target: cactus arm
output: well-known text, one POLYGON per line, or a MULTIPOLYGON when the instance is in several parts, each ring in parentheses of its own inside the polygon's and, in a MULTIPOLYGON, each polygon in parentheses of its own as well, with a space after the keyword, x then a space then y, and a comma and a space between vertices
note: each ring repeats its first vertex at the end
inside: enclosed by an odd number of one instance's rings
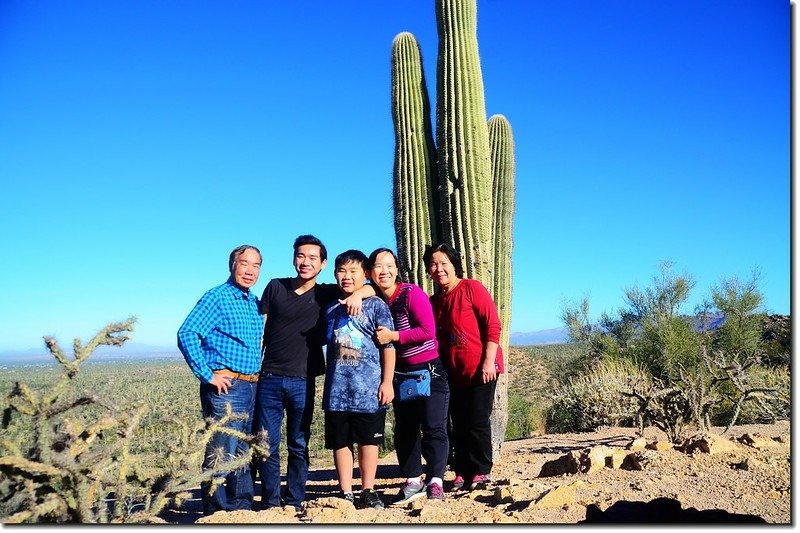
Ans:
POLYGON ((439 217, 439 203, 434 185, 436 169, 436 152, 433 141, 429 102, 418 43, 412 33, 404 32, 396 36, 392 45, 392 113, 395 131, 395 152, 393 178, 393 192, 394 222, 400 273, 401 278, 421 286, 426 292, 431 292, 432 287, 422 260, 425 245, 440 238, 439 217))

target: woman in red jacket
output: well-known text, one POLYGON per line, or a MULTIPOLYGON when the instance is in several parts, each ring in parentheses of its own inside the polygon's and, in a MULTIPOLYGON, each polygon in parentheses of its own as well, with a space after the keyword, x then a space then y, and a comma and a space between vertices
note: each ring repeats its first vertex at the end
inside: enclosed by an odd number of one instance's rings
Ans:
POLYGON ((447 368, 450 382, 450 398, 451 442, 453 449, 452 467, 456 474, 453 490, 486 487, 492 466, 492 454, 490 417, 492 412, 497 375, 504 372, 503 355, 499 345, 501 327, 496 307, 487 289, 479 281, 464 278, 460 255, 448 244, 442 243, 427 247, 423 259, 438 290, 431 298, 437 330, 440 357, 447 368))

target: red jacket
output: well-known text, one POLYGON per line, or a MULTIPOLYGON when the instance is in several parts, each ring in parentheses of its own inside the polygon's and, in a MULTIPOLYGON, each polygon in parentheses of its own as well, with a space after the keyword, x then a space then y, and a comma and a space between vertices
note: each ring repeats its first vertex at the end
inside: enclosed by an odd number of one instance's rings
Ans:
MULTIPOLYGON (((488 291, 479 281, 471 279, 463 279, 454 289, 447 293, 437 293, 430 297, 437 328, 437 336, 440 357, 448 369, 451 385, 458 389, 482 384, 480 366, 487 342, 499 343, 501 326, 496 307, 488 291)), ((502 349, 498 346, 495 366, 498 374, 505 372, 502 349)))

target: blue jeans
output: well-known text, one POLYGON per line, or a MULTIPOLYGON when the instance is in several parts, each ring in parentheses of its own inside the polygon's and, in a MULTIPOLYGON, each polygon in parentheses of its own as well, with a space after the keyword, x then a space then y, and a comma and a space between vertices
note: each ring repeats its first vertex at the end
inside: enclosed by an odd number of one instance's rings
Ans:
POLYGON ((262 506, 266 508, 284 505, 300 507, 305 498, 309 464, 308 444, 314 407, 315 382, 314 378, 293 377, 262 373, 259 383, 256 401, 254 432, 266 430, 268 435, 269 449, 269 456, 266 460, 260 459, 257 466, 262 486, 262 506), (281 428, 285 412, 286 416, 286 437, 288 456, 287 464, 286 489, 283 501, 280 492, 280 452, 281 428))
MULTIPOLYGON (((233 378, 227 394, 218 394, 215 386, 202 382, 200 386, 200 395, 203 417, 217 420, 225 416, 226 406, 229 402, 234 413, 247 413, 247 420, 235 420, 225 425, 247 434, 251 432, 255 396, 257 384, 233 378)), ((202 482, 201 487, 204 514, 208 515, 221 510, 229 511, 243 509, 251 509, 254 493, 252 478, 247 466, 224 475, 225 481, 209 494, 210 482, 202 482)), ((207 445, 203 465, 204 470, 212 468, 221 456, 226 460, 248 451, 248 444, 234 437, 220 433, 215 433, 207 445)))

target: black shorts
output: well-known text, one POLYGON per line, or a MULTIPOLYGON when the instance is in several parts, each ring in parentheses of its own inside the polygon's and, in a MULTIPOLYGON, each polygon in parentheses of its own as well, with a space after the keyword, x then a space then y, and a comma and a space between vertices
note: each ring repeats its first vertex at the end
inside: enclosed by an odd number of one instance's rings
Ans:
POLYGON ((386 409, 380 409, 376 412, 372 413, 325 411, 325 448, 333 450, 347 447, 353 444, 366 445, 380 445, 384 443, 386 409))

